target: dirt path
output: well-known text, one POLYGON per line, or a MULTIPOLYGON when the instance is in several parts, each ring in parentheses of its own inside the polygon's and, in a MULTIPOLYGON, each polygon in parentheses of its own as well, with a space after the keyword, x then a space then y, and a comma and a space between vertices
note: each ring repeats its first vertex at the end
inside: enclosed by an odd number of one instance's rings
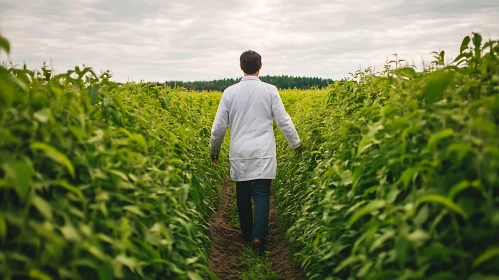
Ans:
POLYGON ((210 235, 213 243, 211 247, 209 261, 209 268, 222 280, 237 280, 239 276, 242 251, 245 245, 242 237, 238 228, 231 227, 226 219, 231 206, 231 202, 235 199, 234 188, 230 181, 231 180, 226 180, 222 187, 222 190, 220 194, 220 202, 216 213, 214 213, 210 221, 209 226, 211 231, 210 235))
MULTIPOLYGON (((211 233, 212 245, 209 260, 209 267, 221 280, 238 280, 241 269, 241 263, 242 251, 246 245, 245 245, 242 237, 239 228, 230 226, 227 219, 232 204, 235 199, 234 187, 228 178, 223 185, 220 197, 220 203, 216 212, 212 216, 209 225, 211 233)), ((299 269, 292 264, 288 257, 289 253, 284 242, 284 233, 281 233, 276 222, 277 218, 277 212, 272 206, 272 197, 269 221, 269 234, 267 238, 267 250, 271 252, 269 257, 273 268, 283 279, 290 280, 298 280, 303 279, 299 269)))
POLYGON ((270 253, 269 257, 273 268, 283 279, 288 280, 300 280, 304 278, 298 266, 293 265, 289 257, 289 251, 285 244, 285 233, 280 231, 279 227, 277 223, 277 211, 275 207, 273 207, 273 193, 272 191, 271 200, 271 205, 269 219, 269 234, 267 238, 267 249, 270 253))

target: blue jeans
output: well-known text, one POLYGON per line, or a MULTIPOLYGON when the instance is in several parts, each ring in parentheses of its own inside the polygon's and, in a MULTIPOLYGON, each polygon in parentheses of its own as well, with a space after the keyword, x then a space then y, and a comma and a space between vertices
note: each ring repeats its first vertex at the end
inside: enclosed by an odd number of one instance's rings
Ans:
POLYGON ((237 206, 239 214, 240 223, 240 227, 244 238, 247 242, 251 242, 255 238, 257 238, 263 242, 268 233, 268 225, 270 202, 270 191, 271 179, 257 179, 259 180, 244 181, 236 182, 236 186, 237 206), (251 200, 253 198, 255 207, 254 216, 253 215, 251 200))

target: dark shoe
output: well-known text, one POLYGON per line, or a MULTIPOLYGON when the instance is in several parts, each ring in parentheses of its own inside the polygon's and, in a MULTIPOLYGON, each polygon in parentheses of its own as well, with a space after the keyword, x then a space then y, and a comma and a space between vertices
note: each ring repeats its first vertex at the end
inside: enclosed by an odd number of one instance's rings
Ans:
POLYGON ((263 254, 265 250, 264 242, 263 242, 259 239, 255 237, 251 243, 252 248, 255 250, 258 255, 263 255, 263 254))
POLYGON ((245 238, 243 235, 243 239, 246 245, 252 245, 252 240, 249 238, 245 238))
POLYGON ((249 245, 251 245, 252 241, 252 239, 250 235, 249 236, 244 234, 245 233, 241 233, 241 236, 246 244, 249 245))

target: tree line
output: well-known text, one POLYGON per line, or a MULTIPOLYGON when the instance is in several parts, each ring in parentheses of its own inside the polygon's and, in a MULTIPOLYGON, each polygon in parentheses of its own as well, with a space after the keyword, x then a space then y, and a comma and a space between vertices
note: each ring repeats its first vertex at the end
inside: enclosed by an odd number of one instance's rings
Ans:
MULTIPOLYGON (((295 88, 300 89, 308 89, 314 87, 322 88, 334 82, 332 79, 327 79, 315 77, 297 77, 285 75, 275 76, 268 75, 264 76, 259 76, 260 80, 274 85, 280 89, 291 89, 295 88)), ((212 91, 222 91, 241 80, 241 78, 226 78, 222 79, 207 81, 165 81, 165 83, 158 83, 161 85, 167 85, 173 88, 176 87, 183 87, 189 90, 195 90, 199 91, 203 90, 212 91)))

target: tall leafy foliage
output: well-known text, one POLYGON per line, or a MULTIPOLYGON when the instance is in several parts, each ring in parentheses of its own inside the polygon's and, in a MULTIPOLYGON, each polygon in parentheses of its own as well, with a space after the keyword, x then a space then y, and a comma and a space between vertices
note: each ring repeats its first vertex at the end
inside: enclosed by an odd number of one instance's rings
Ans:
MULTIPOLYGON (((227 170, 227 164, 212 167, 208 161, 209 129, 220 95, 206 94, 193 98, 190 94, 178 95, 165 88, 141 84, 130 84, 119 86, 109 81, 109 72, 97 75, 89 68, 78 68, 55 76, 45 66, 38 72, 1 66, 0 72, 0 204, 0 279, 201 279, 208 271, 206 258, 209 241, 204 222, 216 200, 219 184, 227 170)), ((8 41, 2 39, 0 47, 9 52, 8 41)))
MULTIPOLYGON (((309 149, 301 153, 292 155, 283 152, 279 158, 279 177, 276 183, 276 200, 281 211, 281 221, 287 229, 287 238, 293 250, 293 258, 300 263, 309 279, 496 279, 499 275, 499 180, 499 129, 499 45, 497 41, 483 42, 479 34, 474 33, 464 39, 460 49, 461 53, 451 65, 443 65, 445 52, 439 53, 434 64, 424 71, 418 72, 411 68, 386 69, 381 73, 372 73, 370 69, 356 72, 348 81, 330 86, 328 94, 320 93, 313 97, 292 97, 300 103, 284 99, 309 149)), ((284 148, 286 144, 281 136, 279 147, 284 148)))
MULTIPOLYGON (((386 69, 381 73, 358 71, 349 79, 329 86, 326 90, 283 91, 282 97, 308 149, 291 154, 282 135, 278 134, 279 175, 275 185, 276 200, 295 260, 300 262, 308 279, 486 279, 498 274, 499 202, 498 198, 499 140, 497 133, 499 97, 498 41, 484 42, 478 33, 464 38, 460 48, 461 53, 451 65, 445 65, 445 52, 434 53, 435 61, 421 73, 409 68, 386 69)), ((208 161, 209 128, 221 94, 178 94, 166 87, 144 84, 117 85, 109 81, 109 72, 97 75, 89 68, 77 68, 57 76, 44 66, 40 72, 0 67, 0 273, 4 279, 30 278, 47 279, 198 279, 207 272, 206 255, 209 240, 203 222, 216 202, 217 186, 227 172, 227 164, 214 167, 208 161)), ((9 41, 0 37, 0 51, 10 51, 9 41)))

